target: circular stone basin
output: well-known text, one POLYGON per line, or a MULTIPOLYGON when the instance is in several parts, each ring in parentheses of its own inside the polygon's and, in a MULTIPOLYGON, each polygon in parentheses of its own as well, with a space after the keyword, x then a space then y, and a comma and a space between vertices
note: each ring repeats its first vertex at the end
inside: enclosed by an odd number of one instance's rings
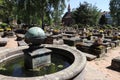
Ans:
MULTIPOLYGON (((72 80, 70 79, 75 80, 84 80, 84 70, 86 62, 86 59, 84 55, 79 51, 75 49, 71 48, 67 46, 53 45, 43 45, 47 48, 51 49, 53 52, 53 54, 58 54, 61 56, 57 57, 59 55, 55 55, 59 62, 62 62, 62 64, 58 65, 60 64, 57 64, 57 67, 55 67, 52 65, 53 68, 50 68, 52 69, 56 68, 58 69, 57 73, 56 70, 54 73, 54 70, 51 71, 53 71, 50 75, 49 72, 47 75, 46 72, 44 76, 44 73, 42 77, 40 73, 40 75, 34 75, 37 77, 29 77, 31 76, 23 77, 25 76, 21 77, 12 77, 12 75, 8 75, 8 76, 1 73, 2 72, 4 72, 0 70, 1 76, 0 74, 0 79, 3 80, 3 79, 6 80, 20 80, 18 79, 25 80, 72 80), (63 62, 61 61, 59 61, 58 57, 59 58, 60 58, 62 57, 63 62), (65 64, 65 60, 66 61, 66 65, 62 65, 65 64), (64 59, 63 57, 64 55, 64 59)), ((17 61, 20 62, 18 61, 23 59, 22 58, 18 58, 18 56, 21 57, 23 56, 23 53, 19 52, 22 50, 26 48, 29 48, 27 47, 21 47, 17 48, 13 50, 9 50, 9 49, 5 51, 1 52, 0 51, 0 55, 2 52, 2 56, 1 54, 0 59, 1 64, 0 65, 4 65, 2 64, 8 65, 12 65, 13 67, 12 63, 8 64, 8 62, 11 62, 9 61, 14 60, 13 63, 14 61, 17 62, 17 61)), ((18 64, 13 66, 17 66, 17 68, 19 68, 18 64)), ((15 72, 17 76, 17 74, 19 72, 15 72)), ((12 68, 10 68, 7 66, 10 70, 12 68)), ((47 70, 49 70, 51 69, 48 67, 49 69, 47 70)), ((22 65, 22 62, 21 63, 22 65)), ((5 70, 6 72, 6 69, 5 70)))
POLYGON ((41 66, 33 70, 26 70, 24 66, 24 57, 23 55, 19 56, 15 56, 17 57, 13 59, 5 62, 5 63, 0 66, 1 67, 0 70, 0 74, 6 75, 6 76, 21 77, 29 77, 42 76, 48 74, 54 73, 64 69, 71 65, 73 61, 74 60, 72 60, 65 56, 58 53, 51 53, 51 62, 53 62, 46 66, 41 66))

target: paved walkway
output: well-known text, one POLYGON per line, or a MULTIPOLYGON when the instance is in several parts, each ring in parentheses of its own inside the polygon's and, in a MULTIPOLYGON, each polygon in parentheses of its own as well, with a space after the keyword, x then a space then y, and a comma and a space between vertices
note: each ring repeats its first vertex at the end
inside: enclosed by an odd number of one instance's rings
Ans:
POLYGON ((85 80, 112 80, 110 79, 106 76, 107 75, 103 73, 99 70, 93 66, 88 64, 88 62, 86 68, 85 80))
POLYGON ((16 40, 15 42, 16 38, 8 38, 8 41, 6 46, 4 47, 9 48, 14 48, 18 46, 17 42, 16 40))

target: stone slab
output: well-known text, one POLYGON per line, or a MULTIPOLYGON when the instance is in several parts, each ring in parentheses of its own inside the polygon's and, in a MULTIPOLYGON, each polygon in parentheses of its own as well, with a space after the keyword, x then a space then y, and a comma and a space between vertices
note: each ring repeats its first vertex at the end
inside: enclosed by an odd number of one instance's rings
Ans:
POLYGON ((120 71, 120 56, 117 57, 112 59, 111 66, 112 68, 120 71))
POLYGON ((18 46, 27 46, 28 44, 23 41, 18 41, 18 46))
POLYGON ((70 46, 74 46, 82 41, 81 40, 80 38, 74 38, 76 37, 72 38, 67 38, 63 39, 65 45, 66 44, 70 46))
POLYGON ((90 61, 95 59, 98 58, 94 55, 86 53, 82 53, 85 54, 86 57, 88 61, 90 61))

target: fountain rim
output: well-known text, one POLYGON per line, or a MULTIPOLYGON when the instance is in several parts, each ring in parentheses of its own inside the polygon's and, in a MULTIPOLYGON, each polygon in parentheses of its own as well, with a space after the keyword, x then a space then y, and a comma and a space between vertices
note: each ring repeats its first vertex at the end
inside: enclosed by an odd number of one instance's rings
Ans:
MULTIPOLYGON (((75 58, 72 64, 68 67, 62 70, 55 73, 42 76, 31 77, 27 78, 29 77, 26 78, 22 77, 18 78, 20 77, 16 77, 1 75, 0 73, 0 79, 4 79, 6 80, 10 79, 15 80, 13 79, 17 80, 21 79, 22 80, 30 80, 34 79, 37 80, 35 79, 40 80, 67 80, 73 78, 75 76, 76 76, 84 70, 86 63, 86 58, 84 54, 78 50, 65 45, 55 45, 51 44, 53 45, 48 44, 44 44, 44 47, 49 48, 53 48, 65 50, 71 53, 72 55, 73 53, 74 58, 75 58)), ((5 51, 0 52, 0 53, 4 53, 6 54, 16 52, 18 52, 24 49, 28 48, 28 46, 23 46, 19 47, 14 49, 15 50, 8 49, 5 51)), ((12 55, 12 58, 14 54, 9 56, 4 55, 4 58, 3 59, 0 59, 0 63, 6 59, 8 59, 8 56, 10 59, 12 55)), ((18 57, 18 54, 14 55, 16 56, 17 55, 18 57)), ((1 58, 1 55, 0 57, 1 58)))

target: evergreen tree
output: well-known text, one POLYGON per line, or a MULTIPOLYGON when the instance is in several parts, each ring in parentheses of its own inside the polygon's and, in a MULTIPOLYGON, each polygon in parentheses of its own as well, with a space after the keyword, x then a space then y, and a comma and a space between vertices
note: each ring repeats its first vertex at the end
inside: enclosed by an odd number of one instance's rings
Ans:
POLYGON ((110 0, 110 5, 109 3, 110 7, 110 12, 114 22, 116 25, 120 26, 120 0, 110 0))
POLYGON ((79 6, 76 10, 73 11, 73 15, 72 15, 75 20, 76 24, 89 25, 97 25, 98 23, 98 22, 100 15, 100 10, 98 10, 96 6, 92 6, 92 5, 86 2, 85 1, 82 5, 81 2, 79 6))

